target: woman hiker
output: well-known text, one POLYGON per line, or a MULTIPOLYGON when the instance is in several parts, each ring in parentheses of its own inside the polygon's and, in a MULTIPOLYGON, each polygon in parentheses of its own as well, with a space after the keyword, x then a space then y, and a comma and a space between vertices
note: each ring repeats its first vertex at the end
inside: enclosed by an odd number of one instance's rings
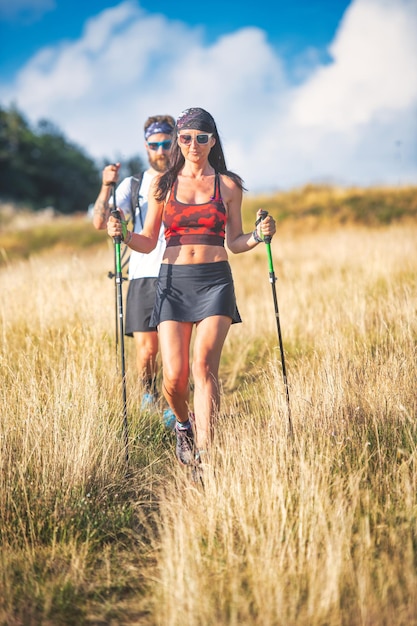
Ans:
MULTIPOLYGON (((176 121, 168 170, 152 179, 148 200, 148 212, 142 233, 127 232, 124 237, 125 244, 134 250, 148 254, 156 245, 162 222, 165 229, 166 247, 158 278, 155 304, 150 324, 158 329, 162 361, 163 393, 176 418, 176 454, 180 464, 196 466, 203 461, 212 441, 214 427, 220 404, 218 373, 222 349, 231 324, 241 322, 236 303, 233 280, 225 246, 233 253, 242 253, 255 248, 266 236, 272 237, 276 231, 275 221, 269 214, 263 221, 257 218, 255 231, 243 233, 241 209, 244 186, 240 176, 228 170, 215 121, 210 113, 200 108, 190 108, 181 113, 176 121), (190 369, 194 380, 193 411, 190 406, 190 369), (191 365, 190 359, 191 336, 195 325, 195 337, 191 365)), ((121 221, 110 216, 107 228, 110 237, 123 236, 121 221)))

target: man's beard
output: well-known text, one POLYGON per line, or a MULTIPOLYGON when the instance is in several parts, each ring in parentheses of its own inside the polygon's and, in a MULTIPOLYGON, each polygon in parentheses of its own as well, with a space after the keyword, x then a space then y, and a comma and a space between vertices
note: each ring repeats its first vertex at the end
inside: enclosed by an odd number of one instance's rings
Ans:
POLYGON ((169 161, 167 156, 163 155, 157 155, 159 156, 152 157, 149 159, 151 167, 157 171, 157 172, 161 173, 165 172, 168 166, 169 161))

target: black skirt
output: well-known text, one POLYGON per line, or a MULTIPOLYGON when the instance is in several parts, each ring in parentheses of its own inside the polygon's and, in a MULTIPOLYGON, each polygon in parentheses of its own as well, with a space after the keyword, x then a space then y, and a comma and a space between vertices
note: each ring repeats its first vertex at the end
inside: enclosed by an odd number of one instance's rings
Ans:
POLYGON ((161 264, 157 285, 155 303, 149 326, 157 326, 160 322, 170 320, 182 322, 198 322, 210 316, 221 315, 230 317, 233 323, 242 322, 236 303, 233 279, 229 263, 225 261, 211 263, 179 265, 161 264))
POLYGON ((126 298, 125 335, 133 337, 133 332, 145 332, 156 331, 156 327, 150 327, 150 320, 154 305, 157 280, 157 277, 148 277, 129 280, 129 284, 126 298))

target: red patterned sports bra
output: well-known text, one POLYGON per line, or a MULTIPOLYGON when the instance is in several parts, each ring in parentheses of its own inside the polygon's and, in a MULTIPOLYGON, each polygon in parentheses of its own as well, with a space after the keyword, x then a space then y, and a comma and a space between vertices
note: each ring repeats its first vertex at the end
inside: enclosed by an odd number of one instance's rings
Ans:
POLYGON ((174 183, 169 199, 165 207, 163 219, 165 230, 166 247, 188 244, 200 244, 224 246, 226 217, 226 211, 220 193, 220 183, 219 174, 216 172, 214 194, 208 202, 201 204, 186 204, 178 201, 176 196, 178 181, 174 183))

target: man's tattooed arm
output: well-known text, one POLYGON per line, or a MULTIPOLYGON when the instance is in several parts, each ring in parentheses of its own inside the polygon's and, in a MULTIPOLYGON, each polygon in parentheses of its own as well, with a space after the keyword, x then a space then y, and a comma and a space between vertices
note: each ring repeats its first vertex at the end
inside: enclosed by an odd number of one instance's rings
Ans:
POLYGON ((96 229, 102 229, 106 228, 110 210, 108 201, 98 197, 94 205, 93 221, 96 229))

